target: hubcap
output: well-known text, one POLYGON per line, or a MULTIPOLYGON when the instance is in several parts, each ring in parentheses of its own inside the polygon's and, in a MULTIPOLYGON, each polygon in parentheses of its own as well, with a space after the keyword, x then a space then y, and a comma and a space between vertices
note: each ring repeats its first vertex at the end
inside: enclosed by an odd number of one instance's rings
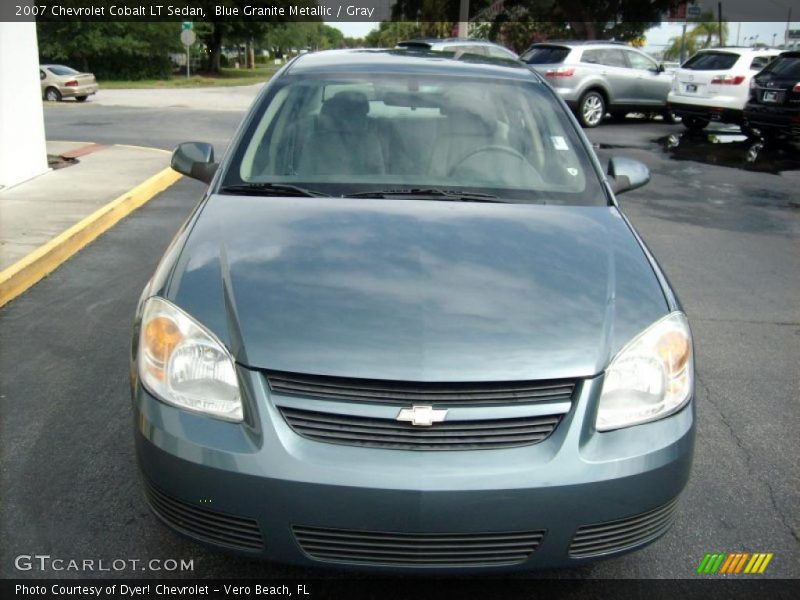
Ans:
POLYGON ((597 96, 590 96, 584 101, 583 108, 583 117, 587 124, 594 125, 599 123, 603 116, 603 101, 597 96))
POLYGON ((56 93, 54 91, 50 90, 47 94, 47 99, 50 101, 56 101, 57 97, 56 93))

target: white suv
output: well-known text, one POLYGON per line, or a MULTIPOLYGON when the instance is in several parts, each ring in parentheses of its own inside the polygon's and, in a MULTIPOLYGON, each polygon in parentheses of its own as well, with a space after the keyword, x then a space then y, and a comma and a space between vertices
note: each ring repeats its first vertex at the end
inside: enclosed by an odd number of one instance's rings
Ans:
POLYGON ((780 50, 724 47, 713 49, 701 50, 674 72, 672 86, 667 99, 668 107, 677 115, 683 118, 684 125, 691 130, 701 130, 711 121, 743 125, 743 110, 749 96, 749 89, 751 78, 780 53, 780 50))

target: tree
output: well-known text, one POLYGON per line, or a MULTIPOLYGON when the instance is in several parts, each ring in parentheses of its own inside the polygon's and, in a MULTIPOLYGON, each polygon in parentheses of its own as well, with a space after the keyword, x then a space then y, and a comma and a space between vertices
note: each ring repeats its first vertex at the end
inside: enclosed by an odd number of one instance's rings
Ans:
POLYGON ((380 48, 392 48, 400 41, 417 38, 422 35, 419 23, 402 21, 384 21, 379 24, 378 29, 374 29, 367 34, 364 41, 367 47, 380 48))
POLYGON ((180 51, 181 45, 179 39, 180 27, 178 23, 155 23, 54 21, 40 22, 36 23, 41 62, 63 62, 85 71, 90 71, 102 79, 135 79, 168 77, 172 72, 169 51, 180 51))
MULTIPOLYGON (((690 56, 696 53, 700 49, 710 48, 715 43, 720 44, 720 24, 709 19, 713 16, 709 13, 702 15, 706 20, 695 24, 687 33, 685 37, 685 56, 690 56)), ((680 57, 681 41, 681 36, 677 36, 670 39, 667 47, 664 52, 664 60, 676 60, 680 57)), ((728 35, 728 27, 726 22, 722 22, 722 35, 723 39, 727 39, 728 35)))
MULTIPOLYGON (((578 39, 613 39, 624 41, 636 40, 649 28, 660 23, 663 15, 684 0, 649 0, 645 2, 630 0, 506 0, 502 12, 494 17, 494 21, 500 23, 534 23, 541 25, 548 24, 556 29, 564 27, 567 38, 578 39)), ((458 15, 459 0, 400 0, 393 6, 393 19, 427 21, 431 20, 446 21, 458 15)), ((481 10, 491 5, 492 0, 473 0, 470 5, 472 16, 478 15, 481 10)), ((524 31, 524 27, 517 30, 524 31)))
MULTIPOLYGON (((288 17, 288 5, 301 7, 316 6, 315 0, 273 0, 270 4, 274 6, 282 6, 286 8, 286 17, 270 17, 270 21, 260 21, 252 19, 239 22, 233 22, 214 16, 216 6, 220 4, 219 0, 202 0, 197 3, 204 8, 206 15, 211 15, 207 22, 199 23, 196 27, 197 34, 208 50, 207 70, 213 73, 220 73, 222 64, 222 48, 227 43, 245 43, 263 40, 274 27, 282 25, 288 17)), ((243 14, 245 5, 253 5, 252 0, 226 0, 226 6, 238 8, 239 14, 243 14)))

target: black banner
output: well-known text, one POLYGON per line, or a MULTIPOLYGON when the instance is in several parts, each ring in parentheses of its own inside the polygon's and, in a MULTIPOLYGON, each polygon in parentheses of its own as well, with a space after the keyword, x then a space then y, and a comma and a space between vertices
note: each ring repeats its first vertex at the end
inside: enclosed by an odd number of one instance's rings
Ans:
POLYGON ((229 21, 233 22, 258 21, 287 21, 370 22, 393 21, 454 22, 466 20, 474 22, 590 22, 603 23, 638 22, 656 23, 666 20, 724 20, 729 22, 758 21, 786 22, 790 17, 790 7, 797 1, 783 0, 760 4, 751 0, 697 0, 688 3, 681 0, 534 0, 464 0, 407 0, 1 0, 0 5, 0 21, 10 22, 39 21, 229 21), (689 11, 684 8, 687 4, 695 7, 689 11))
POLYGON ((433 598, 483 598, 490 600, 497 598, 525 598, 572 599, 595 598, 669 600, 699 598, 703 600, 730 599, 748 599, 793 600, 800 597, 800 582, 796 580, 774 580, 743 578, 680 580, 573 580, 482 577, 466 578, 438 578, 408 577, 400 579, 361 578, 341 578, 341 572, 337 578, 326 579, 248 580, 174 580, 86 579, 43 580, 3 580, 0 584, 0 595, 4 600, 40 598, 66 600, 100 599, 215 600, 258 597, 291 598, 298 600, 340 599, 353 600, 364 598, 385 600, 433 598))

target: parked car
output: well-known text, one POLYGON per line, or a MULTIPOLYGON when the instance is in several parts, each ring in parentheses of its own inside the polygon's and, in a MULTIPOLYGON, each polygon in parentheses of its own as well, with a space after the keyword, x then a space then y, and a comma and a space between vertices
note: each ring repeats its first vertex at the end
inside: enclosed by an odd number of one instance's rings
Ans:
POLYGON ((675 71, 671 90, 668 97, 668 105, 676 114, 681 116, 684 124, 688 129, 698 131, 706 127, 711 121, 743 125, 743 110, 749 95, 749 86, 752 76, 766 66, 780 51, 769 49, 760 50, 749 48, 726 47, 699 51, 675 71))
POLYGON ((82 103, 91 95, 97 93, 98 87, 95 77, 92 73, 82 73, 64 65, 51 65, 40 65, 40 74, 42 97, 48 101, 60 101, 64 98, 73 98, 82 103))
POLYGON ((678 62, 663 62, 661 63, 663 67, 665 72, 670 73, 674 72, 676 69, 680 68, 680 63, 678 62))
POLYGON ((751 129, 757 129, 762 136, 769 137, 784 135, 800 138, 800 51, 791 51, 782 53, 751 79, 750 98, 744 109, 744 122, 751 129))
POLYGON ((620 210, 614 194, 645 185, 650 175, 642 163, 615 156, 604 174, 585 135, 543 78, 518 62, 443 59, 431 53, 357 50, 311 53, 294 59, 263 88, 219 165, 208 143, 184 142, 173 153, 172 168, 210 185, 140 296, 133 329, 130 372, 136 448, 146 496, 154 513, 171 528, 194 539, 230 552, 293 563, 431 572, 520 570, 574 564, 639 549, 669 529, 692 464, 695 423, 692 339, 685 314, 657 263, 620 210))
POLYGON ((667 121, 674 122, 674 118, 667 110, 666 101, 671 83, 671 76, 664 72, 663 66, 645 53, 621 43, 604 41, 598 42, 565 41, 534 44, 520 56, 521 60, 546 77, 552 86, 573 110, 583 127, 595 127, 601 123, 606 113, 623 118, 628 112, 662 113, 667 121))
POLYGON ((518 55, 510 50, 500 45, 481 39, 447 38, 426 38, 399 42, 395 48, 399 49, 450 52, 457 54, 469 54, 494 58, 513 60, 517 60, 518 55))

